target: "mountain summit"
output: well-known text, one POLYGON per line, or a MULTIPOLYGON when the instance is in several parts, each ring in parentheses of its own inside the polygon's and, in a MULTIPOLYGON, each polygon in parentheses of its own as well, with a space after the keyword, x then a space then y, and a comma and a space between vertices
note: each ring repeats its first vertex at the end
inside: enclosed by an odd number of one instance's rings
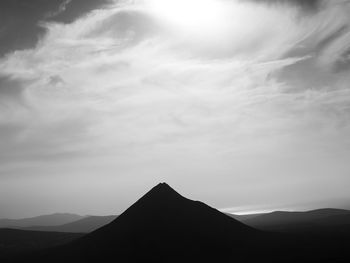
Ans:
POLYGON ((201 202, 190 200, 182 196, 165 183, 160 183, 149 191, 112 222, 105 226, 89 234, 75 242, 55 252, 55 256, 48 254, 43 261, 78 262, 104 262, 113 257, 120 259, 120 262, 198 262, 201 258, 204 262, 209 259, 215 261, 220 257, 224 259, 233 257, 237 258, 244 255, 246 250, 254 239, 262 233, 243 224, 211 207, 201 202))
POLYGON ((148 193, 157 192, 168 192, 168 193, 172 192, 179 195, 174 189, 170 187, 167 183, 163 182, 161 183, 160 183, 151 189, 148 193))
POLYGON ((184 200, 185 198, 178 193, 166 183, 162 182, 164 183, 160 183, 154 187, 143 196, 138 202, 152 202, 153 205, 160 202, 164 203, 168 202, 170 205, 172 202, 176 202, 180 200, 184 200))

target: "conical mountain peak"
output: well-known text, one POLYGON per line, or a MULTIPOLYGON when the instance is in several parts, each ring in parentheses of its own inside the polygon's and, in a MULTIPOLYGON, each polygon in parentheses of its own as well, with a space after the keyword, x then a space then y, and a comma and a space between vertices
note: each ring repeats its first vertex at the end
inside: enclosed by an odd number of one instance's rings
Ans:
POLYGON ((152 192, 158 192, 164 194, 175 194, 179 195, 175 190, 166 183, 165 182, 161 182, 163 183, 160 183, 154 187, 149 191, 149 193, 152 192))
POLYGON ((186 199, 182 196, 166 183, 162 182, 164 183, 160 183, 154 187, 143 196, 139 201, 145 201, 147 200, 155 203, 164 202, 169 202, 174 201, 180 199, 186 199))
MULTIPOLYGON (((168 262, 169 255, 175 258, 170 262, 197 262, 198 257, 202 263, 211 256, 211 262, 222 261, 216 259, 217 255, 224 254, 230 259, 234 256, 233 252, 240 251, 250 244, 252 237, 258 234, 257 230, 251 228, 220 212, 199 201, 193 201, 182 196, 166 183, 159 183, 126 210, 112 222, 78 240, 64 251, 60 251, 54 255, 71 260, 68 262, 83 262, 80 255, 84 255, 84 262, 100 262, 117 256, 122 259, 121 262, 168 262), (192 258, 188 261, 183 260, 187 258, 192 258), (72 254, 77 257, 72 259, 72 254)), ((43 262, 51 262, 50 259, 43 262)), ((59 260, 62 262, 67 260, 59 260)))
POLYGON ((174 189, 170 187, 167 183, 163 182, 161 183, 160 183, 153 187, 151 190, 154 189, 159 189, 157 190, 162 189, 166 190, 165 189, 172 191, 176 191, 174 189))

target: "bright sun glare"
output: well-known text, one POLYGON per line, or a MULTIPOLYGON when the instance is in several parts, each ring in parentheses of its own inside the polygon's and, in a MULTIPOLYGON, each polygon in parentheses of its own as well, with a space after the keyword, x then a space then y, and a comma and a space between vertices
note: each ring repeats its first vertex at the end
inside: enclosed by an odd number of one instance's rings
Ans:
POLYGON ((150 0, 145 2, 147 2, 150 8, 150 10, 154 15, 175 28, 201 33, 219 30, 223 28, 228 18, 224 2, 221 0, 150 0))

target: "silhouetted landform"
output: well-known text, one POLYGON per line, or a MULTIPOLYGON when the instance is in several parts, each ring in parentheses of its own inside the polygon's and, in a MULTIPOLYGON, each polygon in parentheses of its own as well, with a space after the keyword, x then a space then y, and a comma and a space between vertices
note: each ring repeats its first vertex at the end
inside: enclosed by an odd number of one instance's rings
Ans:
POLYGON ((190 260, 195 263, 199 259, 205 260, 209 259, 216 260, 222 256, 229 257, 242 257, 246 254, 245 250, 252 241, 259 237, 262 233, 241 223, 214 209, 201 202, 189 200, 181 196, 166 184, 162 183, 153 188, 111 223, 91 233, 71 244, 43 254, 36 261, 45 262, 107 262, 111 257, 120 262, 186 262, 190 260))
POLYGON ((278 211, 270 213, 262 214, 248 218, 241 218, 241 222, 251 226, 262 230, 293 233, 304 233, 327 234, 327 235, 332 233, 338 235, 345 232, 350 233, 350 210, 334 209, 319 209, 305 212, 294 212, 278 211))
POLYGON ((0 229, 0 263, 11 257, 28 252, 32 252, 36 250, 41 250, 47 248, 64 244, 72 241, 83 236, 83 234, 63 233, 48 232, 32 231, 28 231, 12 229, 0 229))
MULTIPOLYGON (((250 214, 244 215, 226 214, 243 223, 258 229, 262 230, 282 232, 295 232, 299 231, 302 233, 311 231, 320 233, 320 234, 331 231, 335 233, 338 229, 343 232, 345 228, 350 228, 350 211, 341 209, 320 209, 302 212, 298 211, 289 212, 285 211, 277 211, 269 213, 250 214)), ((108 216, 88 216, 70 223, 56 226, 36 226, 17 228, 27 230, 58 232, 85 233, 89 233, 113 221, 118 216, 114 215, 110 215, 108 216)), ((81 218, 81 216, 76 217, 81 218)))
POLYGON ((126 262, 349 262, 348 247, 350 236, 334 237, 304 236, 266 232, 252 228, 201 202, 189 200, 179 194, 163 182, 152 189, 123 213, 110 223, 82 237, 64 245, 43 250, 22 258, 17 258, 15 262, 126 262))
POLYGON ((81 233, 88 233, 93 231, 113 221, 118 216, 112 215, 110 216, 89 216, 87 217, 70 223, 57 226, 37 226, 26 228, 29 230, 43 231, 60 232, 81 233))
POLYGON ((69 223, 84 218, 84 216, 76 215, 77 214, 61 213, 57 213, 49 215, 44 215, 35 217, 20 219, 0 219, 0 228, 22 228, 36 226, 56 226, 69 223))

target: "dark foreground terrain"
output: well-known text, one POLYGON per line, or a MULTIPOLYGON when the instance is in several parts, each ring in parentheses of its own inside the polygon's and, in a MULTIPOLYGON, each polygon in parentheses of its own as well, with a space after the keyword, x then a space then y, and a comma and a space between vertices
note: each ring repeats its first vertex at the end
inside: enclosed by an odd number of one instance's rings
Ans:
POLYGON ((14 229, 0 229, 0 262, 5 262, 16 257, 24 255, 45 249, 69 243, 83 236, 83 234, 73 233, 48 232, 34 231, 26 231, 14 229))
MULTIPOLYGON (((18 236, 32 235, 32 239, 27 244, 28 249, 18 250, 18 253, 11 253, 9 246, 0 251, 3 255, 2 262, 150 262, 320 262, 350 262, 350 235, 347 226, 346 216, 342 217, 343 223, 334 228, 326 227, 322 232, 322 225, 316 224, 316 228, 308 228, 308 224, 303 223, 302 228, 291 228, 287 231, 272 231, 266 227, 258 229, 247 225, 200 202, 187 199, 180 195, 166 184, 162 183, 152 189, 122 214, 106 225, 86 235, 79 234, 52 232, 38 232, 19 230, 4 230, 8 231, 20 231, 12 234, 14 245, 20 240, 18 236), (34 247, 29 246, 31 242, 38 245, 34 247), (52 235, 48 238, 45 234, 52 235)), ((284 223, 283 230, 292 222, 286 222, 290 217, 283 215, 283 221, 278 213, 276 221, 284 223)), ((265 217, 256 222, 272 222, 265 217)), ((344 216, 344 211, 339 216, 344 216)), ((102 222, 100 217, 97 222, 102 222)), ((315 221, 310 218, 311 223, 315 221)))

